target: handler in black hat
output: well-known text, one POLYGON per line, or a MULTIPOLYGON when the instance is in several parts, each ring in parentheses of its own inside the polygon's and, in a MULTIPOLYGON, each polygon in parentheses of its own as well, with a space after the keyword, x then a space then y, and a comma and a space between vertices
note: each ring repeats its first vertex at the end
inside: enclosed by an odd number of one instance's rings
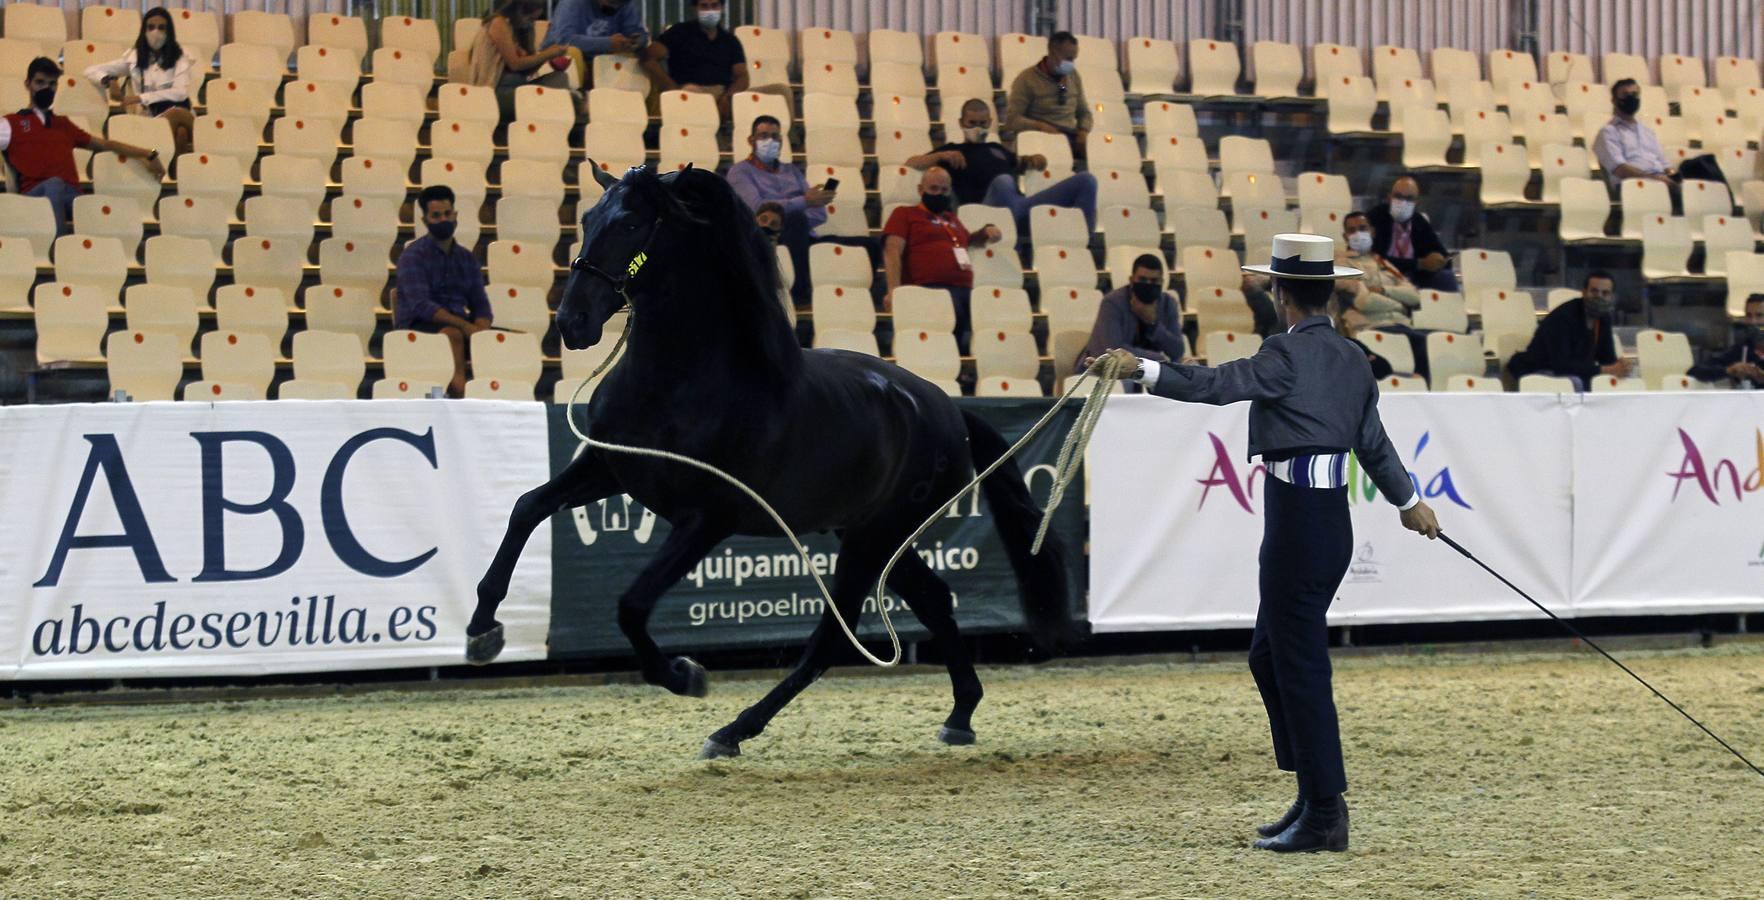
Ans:
POLYGON ((1440 531, 1434 512, 1421 500, 1384 431, 1377 409, 1378 390, 1364 353, 1336 333, 1328 310, 1336 278, 1359 277, 1359 270, 1334 265, 1334 240, 1323 235, 1275 235, 1270 266, 1245 266, 1244 270, 1272 276, 1289 330, 1267 339, 1253 357, 1210 368, 1143 361, 1124 350, 1109 351, 1152 393, 1177 400, 1221 405, 1251 400, 1248 457, 1261 456, 1267 473, 1257 619, 1248 661, 1267 710, 1278 768, 1298 774, 1298 797, 1280 820, 1260 827, 1256 847, 1279 852, 1342 851, 1348 848, 1347 786, 1332 691, 1326 613, 1349 566, 1353 542, 1346 487, 1347 455, 1351 449, 1384 496, 1400 508, 1403 526, 1432 538, 1440 531))

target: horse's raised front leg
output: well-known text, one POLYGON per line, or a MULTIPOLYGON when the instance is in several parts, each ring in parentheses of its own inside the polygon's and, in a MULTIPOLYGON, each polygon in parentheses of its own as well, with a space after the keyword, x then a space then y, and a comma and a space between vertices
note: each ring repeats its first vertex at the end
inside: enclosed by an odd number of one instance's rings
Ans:
POLYGON ((548 482, 522 495, 514 505, 504 537, 489 567, 477 588, 478 602, 467 628, 467 661, 475 665, 487 664, 499 654, 504 644, 502 626, 495 619, 496 610, 506 596, 511 576, 521 553, 532 532, 558 510, 582 505, 617 494, 619 490, 616 480, 597 451, 587 450, 548 482))
POLYGON ((703 667, 688 657, 682 656, 664 659, 647 630, 647 624, 656 604, 664 593, 733 531, 728 527, 712 524, 702 517, 696 516, 677 522, 659 551, 619 600, 618 623, 635 651, 645 680, 664 687, 677 695, 704 696, 708 691, 707 677, 703 667))

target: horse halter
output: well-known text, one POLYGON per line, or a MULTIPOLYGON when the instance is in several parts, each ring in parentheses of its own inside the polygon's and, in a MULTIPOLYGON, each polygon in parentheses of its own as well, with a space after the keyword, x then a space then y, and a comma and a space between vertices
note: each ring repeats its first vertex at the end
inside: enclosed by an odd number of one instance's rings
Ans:
POLYGON ((627 291, 630 281, 638 275, 648 261, 648 251, 666 218, 658 216, 641 247, 627 264, 622 275, 615 277, 586 261, 585 253, 571 261, 570 269, 603 279, 623 299, 627 307, 633 306, 627 291))

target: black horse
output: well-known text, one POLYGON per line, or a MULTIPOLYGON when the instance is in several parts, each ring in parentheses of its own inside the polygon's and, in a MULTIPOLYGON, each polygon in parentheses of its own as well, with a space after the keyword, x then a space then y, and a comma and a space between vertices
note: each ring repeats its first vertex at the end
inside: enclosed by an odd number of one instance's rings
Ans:
MULTIPOLYGON (((800 349, 780 300, 775 257, 742 201, 716 173, 691 168, 659 177, 644 166, 616 180, 589 164, 605 195, 582 219, 583 250, 573 263, 555 321, 565 346, 582 349, 602 341, 605 322, 628 304, 631 323, 625 353, 606 374, 588 404, 588 433, 598 441, 673 451, 717 466, 757 490, 798 533, 833 530, 842 540, 831 590, 839 612, 853 628, 888 557, 925 518, 1008 448, 996 430, 958 407, 934 385, 876 357, 841 351, 800 349)), ((672 462, 587 449, 555 478, 518 499, 498 552, 478 588, 478 605, 467 630, 469 662, 486 663, 502 648, 501 626, 493 619, 523 545, 536 527, 557 511, 625 493, 671 523, 673 529, 658 553, 619 600, 619 626, 632 644, 645 679, 680 695, 702 696, 708 687, 704 668, 686 656, 663 657, 646 628, 659 597, 722 541, 733 535, 778 535, 776 525, 751 499, 712 475, 672 462)), ((1055 641, 1067 600, 1064 561, 1051 540, 1037 556, 1029 552, 1039 513, 1016 466, 1008 462, 982 484, 1018 579, 1025 614, 1038 645, 1055 641)), ((938 736, 947 743, 972 743, 971 717, 983 690, 956 628, 950 589, 915 552, 908 551, 892 571, 889 584, 927 628, 946 658, 956 701, 938 736)), ((825 671, 845 637, 826 609, 797 666, 777 687, 706 741, 704 756, 738 755, 740 743, 759 734, 777 712, 825 671)))

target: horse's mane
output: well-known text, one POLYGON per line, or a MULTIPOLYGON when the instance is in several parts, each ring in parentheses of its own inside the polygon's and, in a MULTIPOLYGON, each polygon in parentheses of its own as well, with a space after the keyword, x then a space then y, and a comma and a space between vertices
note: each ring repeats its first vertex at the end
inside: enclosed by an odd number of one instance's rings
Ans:
POLYGON ((737 332, 766 366, 784 380, 792 379, 800 369, 802 350, 779 299, 780 276, 774 251, 757 226, 754 215, 724 178, 709 170, 690 168, 658 177, 642 169, 626 175, 638 180, 637 189, 655 188, 669 193, 671 201, 663 205, 679 207, 700 237, 690 245, 692 258, 679 260, 671 269, 688 284, 695 279, 705 288, 694 295, 725 304, 737 332))

